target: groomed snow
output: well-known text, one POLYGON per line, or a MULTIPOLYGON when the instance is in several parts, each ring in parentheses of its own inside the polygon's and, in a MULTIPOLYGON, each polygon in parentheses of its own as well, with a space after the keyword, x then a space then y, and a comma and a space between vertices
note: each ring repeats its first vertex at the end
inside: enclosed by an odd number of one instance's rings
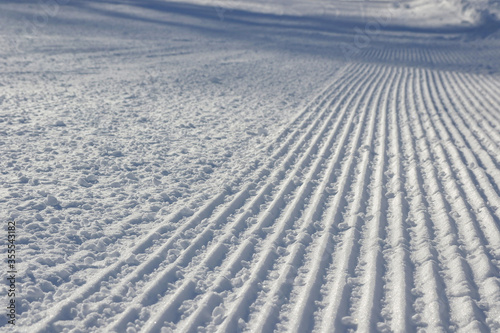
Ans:
MULTIPOLYGON (((0 222, 7 231, 7 221, 16 220, 16 326, 12 326, 5 315, 0 316, 0 331, 11 332, 373 332, 500 331, 500 40, 497 1, 381 1, 184 1, 4 1, 0 3, 0 222)), ((9 284, 0 284, 0 297, 7 306, 9 284)), ((7 233, 0 240, 6 272, 7 233)))

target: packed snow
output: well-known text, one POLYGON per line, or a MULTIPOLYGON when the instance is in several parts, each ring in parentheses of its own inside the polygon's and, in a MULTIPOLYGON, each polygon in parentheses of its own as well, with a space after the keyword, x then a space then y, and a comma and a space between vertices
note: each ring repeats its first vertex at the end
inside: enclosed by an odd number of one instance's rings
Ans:
POLYGON ((491 0, 408 0, 404 1, 206 0, 81 0, 1 0, 0 7, 0 218, 5 233, 0 239, 3 267, 1 332, 500 332, 500 2, 491 0))

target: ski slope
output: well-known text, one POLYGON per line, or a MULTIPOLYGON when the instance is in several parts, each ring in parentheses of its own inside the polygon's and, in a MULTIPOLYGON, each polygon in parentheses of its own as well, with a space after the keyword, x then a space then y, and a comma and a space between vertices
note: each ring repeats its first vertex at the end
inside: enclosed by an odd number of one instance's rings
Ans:
MULTIPOLYGON (((74 1, 60 7, 31 38, 11 40, 22 28, 23 17, 31 18, 42 10, 36 2, 0 3, 0 17, 5 23, 1 36, 0 66, 4 81, 0 84, 1 221, 16 220, 18 245, 17 324, 11 327, 3 316, 0 331, 11 332, 469 332, 500 332, 500 37, 494 13, 468 20, 417 10, 422 15, 405 23, 405 9, 389 18, 383 14, 393 3, 371 1, 362 3, 369 15, 356 14, 358 2, 323 2, 297 14, 305 3, 284 4, 254 1, 221 7, 219 3, 147 1, 74 1)), ((0 286, 1 299, 7 299, 7 286, 0 286)), ((406 9, 430 4, 414 1, 406 9)))

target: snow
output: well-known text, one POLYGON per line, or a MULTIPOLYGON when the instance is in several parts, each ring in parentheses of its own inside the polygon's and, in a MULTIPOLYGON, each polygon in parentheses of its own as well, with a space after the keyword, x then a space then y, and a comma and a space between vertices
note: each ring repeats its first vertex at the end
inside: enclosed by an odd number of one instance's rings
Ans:
MULTIPOLYGON (((154 0, 96 1, 58 0, 43 2, 29 0, 0 2, 0 223, 16 220, 16 326, 12 326, 5 315, 0 316, 1 332, 325 332, 500 331, 500 29, 498 1, 475 0, 349 1, 253 1, 186 0, 182 2, 154 0)), ((8 283, 0 285, 0 298, 8 305, 8 283)), ((7 234, 0 239, 7 273, 7 234)))

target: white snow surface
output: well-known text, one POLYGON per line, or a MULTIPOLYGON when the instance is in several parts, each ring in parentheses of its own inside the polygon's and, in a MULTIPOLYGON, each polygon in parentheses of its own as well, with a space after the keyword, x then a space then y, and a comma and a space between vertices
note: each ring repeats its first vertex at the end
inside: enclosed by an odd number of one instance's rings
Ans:
POLYGON ((1 305, 0 332, 500 332, 500 43, 498 1, 419 0, 409 1, 250 1, 188 0, 181 2, 155 0, 101 1, 88 0, 18 1, 0 1, 0 220, 5 232, 0 240, 5 273, 7 269, 7 221, 16 221, 16 326, 7 323, 8 283, 0 284, 1 305))

